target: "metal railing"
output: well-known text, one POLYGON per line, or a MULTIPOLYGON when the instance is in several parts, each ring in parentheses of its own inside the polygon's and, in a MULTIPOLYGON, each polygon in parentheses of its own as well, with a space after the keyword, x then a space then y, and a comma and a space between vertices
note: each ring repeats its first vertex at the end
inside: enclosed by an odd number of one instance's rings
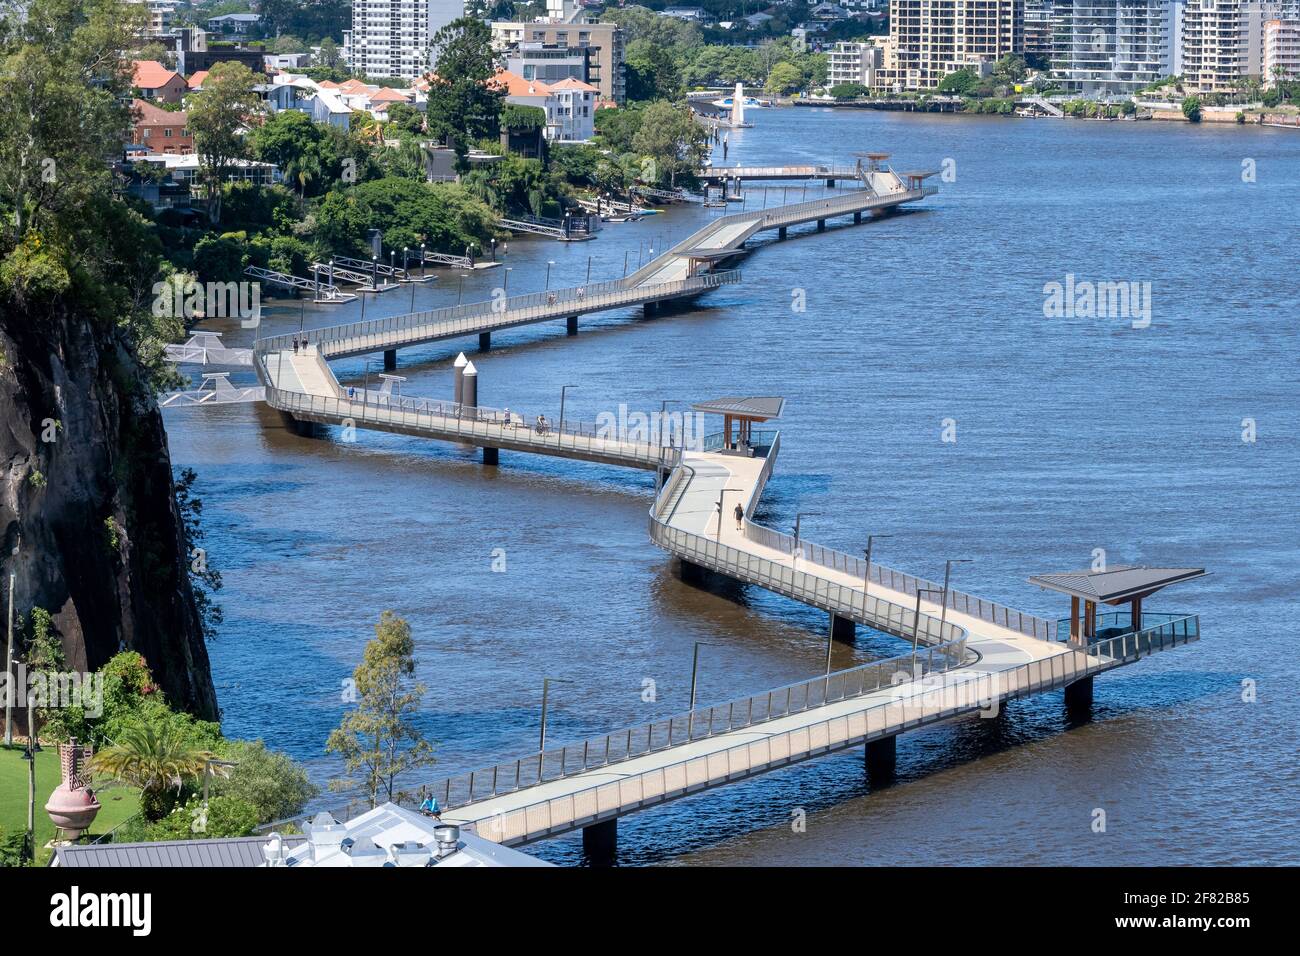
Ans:
POLYGON ((1197 618, 1185 617, 1091 647, 1088 652, 1067 651, 997 672, 972 674, 963 693, 961 685, 908 688, 901 684, 894 695, 855 712, 830 716, 825 720, 743 742, 731 747, 692 757, 495 814, 486 814, 475 823, 477 835, 502 843, 518 843, 568 831, 634 809, 640 809, 794 762, 853 746, 865 739, 878 739, 984 709, 992 703, 1058 688, 1151 654, 1199 639, 1197 618))
POLYGON ((659 271, 667 261, 690 249, 701 246, 712 236, 732 225, 749 223, 752 227, 729 240, 728 246, 739 246, 757 231, 794 225, 822 218, 828 218, 879 207, 896 205, 917 200, 937 192, 936 186, 865 198, 862 191, 854 191, 840 197, 789 204, 768 209, 742 212, 721 216, 674 245, 664 253, 632 273, 623 281, 632 286, 646 277, 659 271))
POLYGON ((964 637, 952 643, 924 649, 914 659, 911 654, 878 661, 802 681, 753 695, 590 738, 434 782, 427 790, 448 810, 579 774, 724 733, 753 726, 868 694, 898 684, 900 674, 910 681, 926 674, 942 673, 962 665, 966 658, 964 637))
POLYGON ((681 448, 605 437, 607 428, 590 423, 565 421, 563 428, 550 424, 527 423, 519 413, 504 409, 460 405, 428 398, 394 395, 366 389, 352 389, 351 398, 338 398, 281 389, 267 385, 265 401, 273 407, 303 419, 377 426, 489 447, 502 447, 553 455, 605 461, 643 469, 672 468, 681 457, 681 448))
POLYGON ((700 292, 740 281, 740 270, 724 270, 640 288, 627 288, 619 279, 583 287, 532 293, 492 301, 463 304, 362 322, 320 328, 258 340, 254 348, 266 352, 291 348, 294 340, 317 344, 325 357, 335 357, 397 347, 435 339, 490 331, 519 325, 700 292))

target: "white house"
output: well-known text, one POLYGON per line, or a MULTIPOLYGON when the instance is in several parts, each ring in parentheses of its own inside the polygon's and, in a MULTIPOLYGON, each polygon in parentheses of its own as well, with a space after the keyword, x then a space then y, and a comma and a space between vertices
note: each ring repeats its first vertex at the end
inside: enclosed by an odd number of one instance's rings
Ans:
POLYGON ((551 99, 547 104, 548 116, 547 132, 550 139, 568 142, 585 142, 594 138, 594 115, 599 92, 598 88, 571 77, 550 85, 551 99))

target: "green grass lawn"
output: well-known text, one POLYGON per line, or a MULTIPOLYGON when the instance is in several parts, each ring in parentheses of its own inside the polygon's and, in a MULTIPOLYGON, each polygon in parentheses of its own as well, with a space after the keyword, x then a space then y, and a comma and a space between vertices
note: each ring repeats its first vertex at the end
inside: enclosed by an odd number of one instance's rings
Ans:
MULTIPOLYGON (((22 759, 23 748, 0 746, 0 828, 9 833, 25 832, 28 798, 28 763, 22 759)), ((52 852, 44 847, 55 836, 55 827, 44 810, 45 803, 61 779, 57 749, 52 744, 36 755, 36 807, 35 814, 37 863, 44 865, 52 852)), ((102 807, 82 841, 87 842, 108 831, 137 813, 139 804, 138 795, 134 790, 119 787, 96 793, 102 807)))

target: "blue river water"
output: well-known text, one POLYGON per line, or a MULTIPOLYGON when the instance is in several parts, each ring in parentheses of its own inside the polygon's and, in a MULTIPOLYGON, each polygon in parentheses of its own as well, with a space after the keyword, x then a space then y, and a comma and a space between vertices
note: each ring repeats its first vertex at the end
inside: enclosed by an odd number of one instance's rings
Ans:
MULTIPOLYGON (((998 720, 965 720, 899 738, 897 783, 871 793, 860 750, 822 759, 625 818, 620 824, 621 865, 1037 864, 1297 864, 1297 478, 1300 461, 1296 222, 1300 204, 1300 139, 1294 131, 1165 123, 1095 122, 787 109, 753 111, 754 129, 731 132, 728 163, 852 162, 854 151, 885 150, 896 169, 942 169, 939 194, 908 214, 760 243, 742 265, 744 279, 675 314, 645 319, 638 310, 585 319, 575 339, 559 323, 502 333, 477 363, 481 402, 554 418, 567 383, 566 418, 735 394, 783 395, 782 451, 759 518, 787 530, 801 511, 806 538, 853 552, 879 533, 878 561, 931 579, 960 557, 953 586, 1052 618, 1068 614, 1068 599, 1028 584, 1030 574, 1086 568, 1100 548, 1108 562, 1208 568, 1211 575, 1160 594, 1147 610, 1200 613, 1203 640, 1098 678, 1092 722, 1070 724, 1059 692, 1012 703, 998 720), (1133 282, 1150 314, 1097 317, 1044 310, 1052 283, 1133 282)), ((169 409, 167 420, 174 462, 197 469, 212 561, 223 571, 225 623, 210 651, 228 735, 262 738, 305 762, 322 785, 341 769, 322 747, 343 710, 339 692, 384 608, 411 621, 426 697, 418 722, 438 751, 429 779, 536 750, 542 677, 554 677, 549 740, 579 739, 685 710, 694 641, 702 641, 699 700, 720 701, 820 673, 826 623, 820 613, 750 587, 708 591, 682 582, 645 534, 652 476, 502 452, 500 469, 485 469, 473 450, 383 434, 297 438, 265 407, 169 409)), ((593 243, 510 240, 503 268, 389 293, 366 302, 367 318, 487 296, 505 281, 511 293, 617 277, 625 263, 686 235, 718 212, 692 206, 605 229, 593 243)), ((404 392, 450 398, 452 361, 473 339, 400 352, 404 392)), ((265 333, 358 319, 360 303, 328 310, 288 301, 269 311, 265 333)), ((901 652, 900 641, 860 631, 855 645, 836 647, 836 667, 901 652)), ((556 863, 581 863, 581 840, 572 835, 530 848, 556 863)), ((746 204, 796 201, 804 187, 750 187, 746 204)), ((375 374, 360 358, 335 366, 345 382, 375 374)), ((213 321, 231 345, 248 345, 252 332, 213 321)))

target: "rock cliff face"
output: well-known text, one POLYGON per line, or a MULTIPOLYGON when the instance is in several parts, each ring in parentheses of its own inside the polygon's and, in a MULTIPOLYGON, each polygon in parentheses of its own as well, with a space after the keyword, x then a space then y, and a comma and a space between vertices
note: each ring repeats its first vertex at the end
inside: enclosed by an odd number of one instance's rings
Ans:
POLYGON ((5 471, 0 479, 0 583, 7 601, 10 570, 16 573, 15 617, 24 616, 37 606, 52 614, 70 669, 83 672, 97 668, 122 649, 141 652, 172 704, 206 719, 218 719, 218 708, 199 616, 190 582, 183 525, 173 492, 173 476, 161 416, 153 399, 140 382, 136 363, 117 332, 70 315, 14 315, 0 305, 0 453, 5 471))

